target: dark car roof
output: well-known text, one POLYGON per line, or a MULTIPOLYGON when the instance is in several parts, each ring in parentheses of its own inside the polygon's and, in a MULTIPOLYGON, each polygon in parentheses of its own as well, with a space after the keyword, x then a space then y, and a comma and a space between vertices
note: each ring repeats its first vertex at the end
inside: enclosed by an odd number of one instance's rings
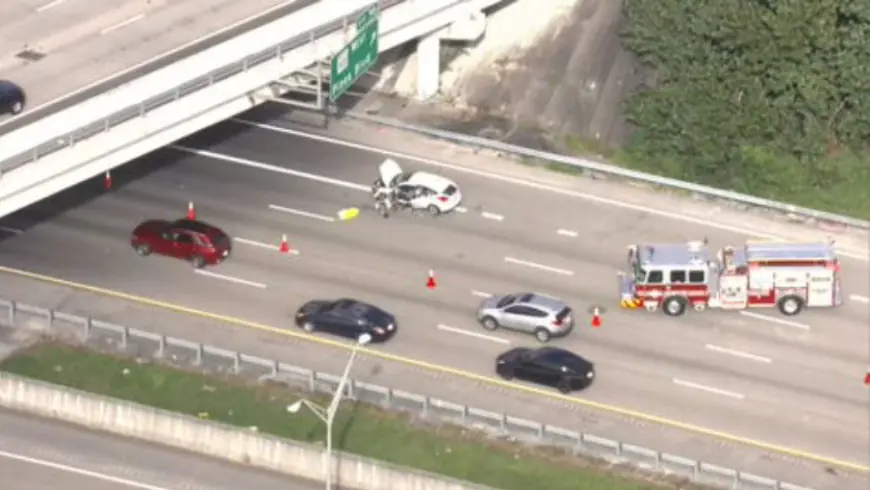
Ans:
POLYGON ((592 368, 592 363, 585 359, 569 351, 563 349, 552 347, 545 347, 537 350, 534 355, 536 359, 543 360, 549 363, 557 364, 572 367, 579 370, 587 370, 592 368))
POLYGON ((353 318, 366 320, 368 322, 375 325, 386 325, 392 322, 392 316, 383 310, 372 305, 356 300, 347 298, 343 298, 336 301, 333 305, 333 310, 339 310, 343 313, 353 318))

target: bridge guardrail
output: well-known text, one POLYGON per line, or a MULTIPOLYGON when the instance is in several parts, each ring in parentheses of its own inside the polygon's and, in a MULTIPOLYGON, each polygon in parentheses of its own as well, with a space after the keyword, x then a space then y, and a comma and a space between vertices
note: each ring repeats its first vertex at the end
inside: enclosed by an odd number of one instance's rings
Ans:
MULTIPOLYGON (((520 441, 566 448, 575 454, 600 458, 613 463, 632 464, 647 470, 683 477, 697 483, 739 490, 811 490, 804 487, 700 461, 594 435, 553 426, 518 417, 382 386, 351 380, 347 383, 348 397, 394 410, 410 412, 429 419, 514 438, 520 441)), ((171 358, 173 363, 199 366, 213 370, 277 381, 312 392, 332 394, 337 387, 341 377, 261 357, 137 329, 15 301, 0 299, 0 322, 17 328, 23 316, 42 319, 51 333, 73 335, 79 340, 104 347, 112 346, 127 354, 158 359, 171 358)))
MULTIPOLYGON (((315 29, 292 36, 282 42, 262 49, 255 53, 227 63, 204 74, 184 81, 170 90, 150 97, 140 102, 121 108, 110 115, 99 120, 90 122, 59 135, 46 135, 44 140, 27 150, 0 162, 0 175, 22 165, 35 161, 45 156, 73 145, 136 118, 145 117, 148 113, 168 104, 261 64, 279 57, 284 53, 324 36, 353 25, 353 20, 365 11, 367 7, 362 7, 339 20, 320 26, 315 29)), ((382 12, 408 0, 378 0, 382 12)))
POLYGON ((795 216, 828 224, 840 225, 863 230, 870 230, 870 222, 855 218, 770 200, 735 192, 636 171, 587 159, 536 150, 485 138, 404 123, 394 119, 349 111, 340 113, 342 116, 414 133, 468 147, 572 166, 591 174, 595 173, 642 183, 658 187, 674 189, 690 193, 697 196, 727 201, 747 206, 776 211, 785 215, 795 216))

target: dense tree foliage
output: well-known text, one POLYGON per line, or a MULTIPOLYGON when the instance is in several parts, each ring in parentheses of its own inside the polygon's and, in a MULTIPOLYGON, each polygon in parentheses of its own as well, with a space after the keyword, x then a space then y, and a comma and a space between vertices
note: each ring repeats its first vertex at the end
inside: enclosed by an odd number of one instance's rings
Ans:
POLYGON ((870 53, 870 0, 624 0, 629 22, 624 37, 625 46, 656 71, 657 87, 637 94, 630 100, 627 115, 638 130, 629 151, 629 161, 642 168, 666 175, 811 206, 870 214, 870 53))

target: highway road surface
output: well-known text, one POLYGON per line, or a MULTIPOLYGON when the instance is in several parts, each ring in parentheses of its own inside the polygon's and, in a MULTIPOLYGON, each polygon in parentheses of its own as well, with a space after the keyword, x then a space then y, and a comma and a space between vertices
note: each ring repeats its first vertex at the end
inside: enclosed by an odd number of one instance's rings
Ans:
POLYGON ((322 484, 300 480, 175 450, 101 433, 0 409, 0 487, 4 490, 182 490, 314 490, 322 488, 322 484))
MULTIPOLYGON (((378 304, 398 315, 400 332, 382 351, 414 361, 416 367, 367 359, 358 370, 362 379, 610 436, 791 481, 828 485, 831 474, 812 466, 781 463, 785 456, 758 456, 743 448, 684 434, 666 437, 653 423, 627 424, 624 419, 593 410, 570 410, 539 395, 522 394, 495 387, 486 388, 420 367, 420 362, 486 375, 493 374, 493 357, 512 346, 536 346, 534 339, 516 334, 484 331, 475 323, 474 310, 485 294, 536 290, 561 297, 573 304, 579 326, 570 337, 555 342, 597 362, 598 383, 576 398, 616 406, 790 448, 866 468, 870 451, 867 389, 861 381, 868 364, 870 273, 859 249, 843 259, 844 290, 849 300, 841 308, 811 311, 787 320, 772 311, 691 313, 682 318, 619 310, 616 272, 624 266, 626 244, 709 239, 712 246, 739 245, 746 237, 739 225, 718 226, 718 209, 702 220, 675 219, 683 215, 658 208, 656 198, 633 209, 571 190, 572 177, 488 159, 486 169, 519 177, 495 179, 474 171, 485 157, 413 141, 406 135, 339 125, 327 132, 258 115, 213 127, 181 143, 186 150, 166 149, 113 172, 115 188, 105 193, 99 179, 2 222, 8 236, 0 245, 0 265, 152 298, 292 330, 292 312, 307 299, 352 296, 378 304), (405 167, 443 173, 459 183, 466 199, 461 212, 435 219, 401 214, 386 221, 371 212, 367 191, 383 156, 367 146, 417 146, 417 155, 450 162, 453 168, 399 158, 405 167), (236 240, 232 258, 218 267, 196 272, 183 263, 157 257, 137 258, 127 243, 131 228, 142 218, 181 218, 192 200, 199 218, 225 228, 236 240), (602 329, 587 328, 587 309, 598 304, 607 308, 602 329), (337 210, 359 206, 362 215, 351 221, 336 221, 337 210), (276 248, 284 232, 296 254, 279 254, 276 248), (437 289, 423 287, 429 269, 436 271, 437 289), (535 179, 560 180, 563 184, 528 184, 535 179), (323 133, 325 137, 300 136, 300 132, 323 133)), ((0 287, 0 295, 110 318, 118 322, 281 359, 315 369, 338 371, 346 356, 335 350, 199 320, 156 321, 157 313, 129 316, 130 307, 9 277, 0 287)), ((745 222, 761 223, 765 233, 818 234, 752 215, 745 222)))
MULTIPOLYGON (((267 19, 275 19, 309 0, 247 0, 243 2, 232 0, 149 0, 8 0, 0 3, 0 67, 3 77, 21 85, 28 94, 28 106, 25 113, 14 118, 3 118, 1 126, 5 131, 33 120, 38 114, 29 112, 58 99, 76 93, 61 104, 55 105, 52 110, 90 97, 138 76, 147 71, 137 66, 157 56, 228 28, 283 4, 292 4, 269 15, 267 19), (110 81, 105 79, 128 70, 126 76, 110 81)), ((264 21, 254 20, 210 40, 209 44, 245 29, 250 29, 264 21)), ((170 58, 176 60, 188 53, 186 51, 170 58)), ((42 116, 51 111, 39 109, 42 116)))

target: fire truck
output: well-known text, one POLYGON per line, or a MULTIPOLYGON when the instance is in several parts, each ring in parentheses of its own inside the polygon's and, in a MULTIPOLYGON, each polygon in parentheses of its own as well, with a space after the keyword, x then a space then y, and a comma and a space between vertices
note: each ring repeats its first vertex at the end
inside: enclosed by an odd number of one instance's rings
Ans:
POLYGON ((660 309, 669 316, 681 316, 690 308, 699 312, 709 308, 728 310, 742 310, 750 308, 776 307, 784 315, 791 316, 799 314, 805 308, 839 306, 842 302, 840 283, 840 265, 834 249, 834 243, 809 243, 762 241, 749 241, 740 247, 726 246, 711 256, 707 240, 682 243, 634 245, 628 247, 628 263, 631 273, 620 273, 621 306, 630 309, 645 309, 651 313, 660 309))

